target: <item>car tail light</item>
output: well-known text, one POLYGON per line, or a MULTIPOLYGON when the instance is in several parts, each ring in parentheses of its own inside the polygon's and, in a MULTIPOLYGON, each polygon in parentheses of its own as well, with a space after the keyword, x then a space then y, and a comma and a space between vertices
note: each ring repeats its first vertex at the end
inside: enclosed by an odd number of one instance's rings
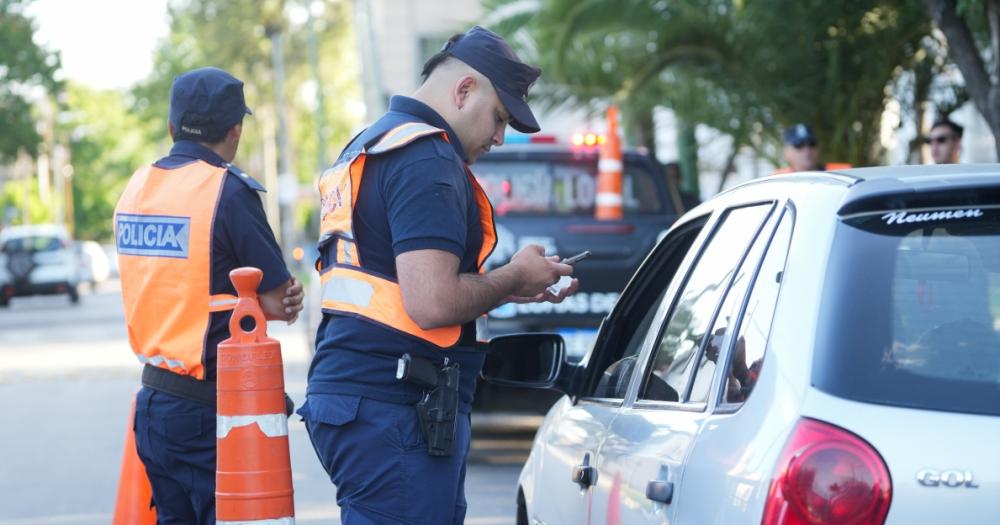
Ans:
POLYGON ((860 437, 827 423, 809 419, 803 419, 798 422, 781 455, 765 506, 762 525, 880 525, 884 523, 891 500, 891 480, 884 462, 876 450, 860 437))

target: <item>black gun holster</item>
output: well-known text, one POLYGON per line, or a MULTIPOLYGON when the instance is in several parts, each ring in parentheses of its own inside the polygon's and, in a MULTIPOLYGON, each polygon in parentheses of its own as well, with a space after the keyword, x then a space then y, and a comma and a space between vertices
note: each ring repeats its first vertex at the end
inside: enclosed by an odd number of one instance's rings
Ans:
POLYGON ((447 360, 439 367, 429 360, 418 358, 406 354, 398 360, 397 379, 421 387, 424 394, 415 406, 422 434, 428 446, 428 454, 432 456, 450 456, 453 451, 457 425, 458 394, 460 373, 458 363, 448 364, 447 360))

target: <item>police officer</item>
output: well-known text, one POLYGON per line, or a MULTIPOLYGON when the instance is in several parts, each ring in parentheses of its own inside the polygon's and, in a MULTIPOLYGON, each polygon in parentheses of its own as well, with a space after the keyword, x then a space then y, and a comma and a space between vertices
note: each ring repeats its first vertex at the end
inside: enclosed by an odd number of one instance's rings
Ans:
POLYGON ((546 290, 573 269, 544 254, 542 246, 527 246, 514 255, 509 264, 484 273, 481 268, 497 242, 491 205, 468 167, 479 157, 503 142, 506 125, 530 134, 540 129, 525 100, 540 70, 522 62, 506 42, 490 31, 477 26, 453 38, 423 66, 424 82, 411 97, 393 96, 388 112, 348 144, 334 165, 320 176, 321 210, 320 261, 324 316, 318 332, 315 356, 310 369, 306 404, 300 409, 316 452, 335 486, 343 524, 432 524, 463 523, 465 514, 464 477, 470 438, 469 411, 475 383, 486 356, 476 345, 475 320, 503 302, 561 301, 579 287, 574 278, 565 287, 546 290))
POLYGON ((218 68, 202 68, 177 76, 171 88, 168 130, 175 143, 168 156, 135 171, 116 207, 115 224, 125 314, 131 346, 143 366, 142 387, 137 396, 134 426, 137 449, 151 483, 159 524, 215 523, 216 415, 216 346, 229 335, 228 322, 236 297, 228 273, 237 267, 252 266, 264 271, 258 297, 268 319, 294 322, 302 306, 302 287, 288 273, 257 193, 265 188, 231 164, 239 146, 244 116, 252 114, 245 103, 242 82, 218 68))
POLYGON ((790 173, 804 171, 822 171, 851 168, 850 164, 840 163, 820 163, 819 158, 819 143, 811 127, 801 122, 785 129, 783 135, 784 143, 783 156, 789 167, 778 169, 773 173, 777 174, 790 173))

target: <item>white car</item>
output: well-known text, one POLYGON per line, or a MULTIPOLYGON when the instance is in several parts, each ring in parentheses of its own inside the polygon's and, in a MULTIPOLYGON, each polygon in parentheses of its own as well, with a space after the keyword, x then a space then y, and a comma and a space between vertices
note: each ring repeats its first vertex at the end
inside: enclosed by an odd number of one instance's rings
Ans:
POLYGON ((105 249, 98 243, 94 241, 78 241, 77 246, 82 266, 82 280, 89 282, 91 290, 95 290, 99 284, 107 280, 111 275, 111 264, 105 249))
POLYGON ((13 297, 34 295, 67 294, 73 305, 79 302, 78 288, 81 271, 80 259, 65 228, 59 225, 27 225, 7 227, 0 232, 0 307, 5 307, 13 297))
POLYGON ((562 341, 557 334, 514 335, 493 339, 483 376, 500 384, 554 388, 566 394, 547 414, 520 477, 517 492, 518 524, 730 524, 996 524, 1000 513, 1000 207, 1000 165, 959 166, 892 167, 778 176, 752 181, 719 195, 684 215, 647 257, 602 325, 594 348, 579 364, 564 359, 562 341))

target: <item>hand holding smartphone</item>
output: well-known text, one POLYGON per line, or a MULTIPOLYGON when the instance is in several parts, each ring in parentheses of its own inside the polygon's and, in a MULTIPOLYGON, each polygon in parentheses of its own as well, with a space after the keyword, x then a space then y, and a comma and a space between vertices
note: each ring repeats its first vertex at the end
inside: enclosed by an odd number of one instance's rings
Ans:
POLYGON ((562 259, 560 262, 564 264, 568 264, 572 265, 581 260, 591 256, 592 252, 588 250, 586 250, 574 256, 562 259))
MULTIPOLYGON (((572 281, 572 276, 562 276, 558 282, 548 287, 546 291, 557 296, 562 289, 569 286, 572 281)), ((561 263, 566 264, 573 265, 577 262, 591 256, 592 252, 588 250, 571 257, 565 258, 560 261, 561 263)))

